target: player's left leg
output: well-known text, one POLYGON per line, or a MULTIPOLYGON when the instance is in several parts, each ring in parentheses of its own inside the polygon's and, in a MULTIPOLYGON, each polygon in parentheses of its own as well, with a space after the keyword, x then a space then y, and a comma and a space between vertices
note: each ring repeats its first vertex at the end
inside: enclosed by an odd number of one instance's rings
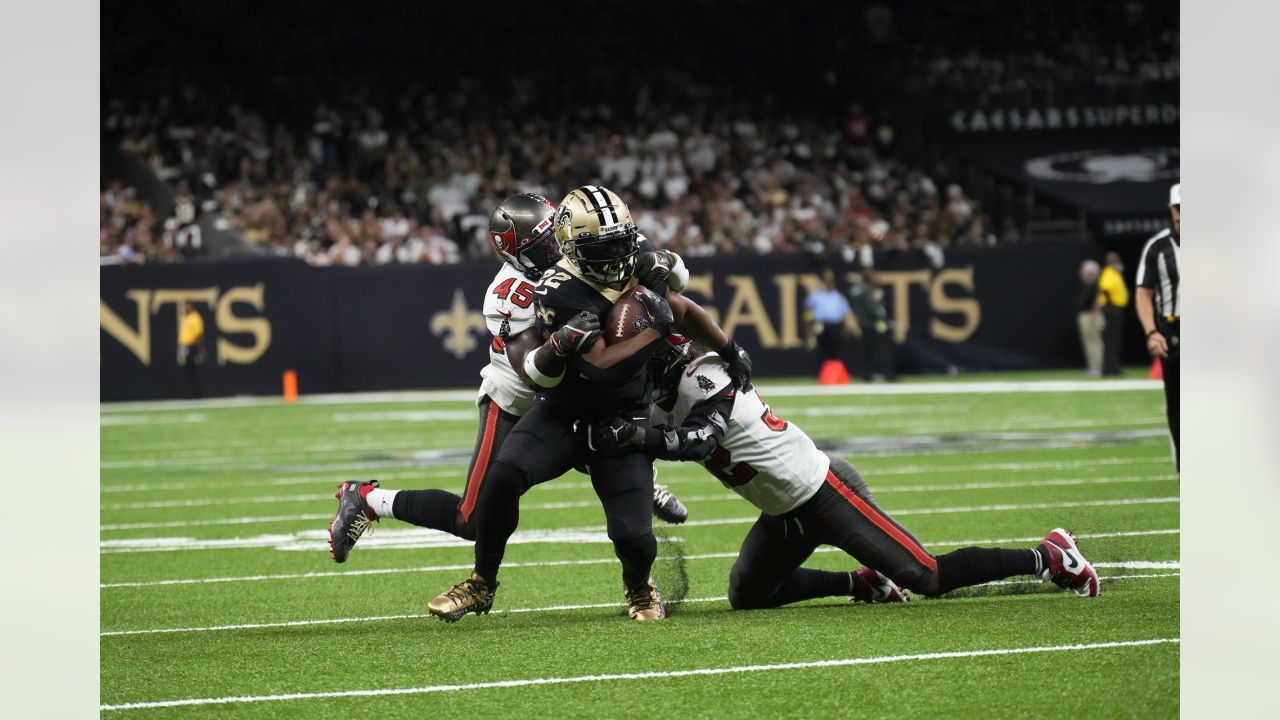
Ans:
POLYGON ((607 531, 622 566, 623 583, 631 618, 639 620, 656 620, 665 617, 660 595, 651 578, 651 570, 657 554, 657 541, 652 531, 653 501, 654 497, 652 459, 647 453, 637 451, 613 456, 591 455, 588 464, 593 486, 606 514, 607 531))
POLYGON ((909 590, 928 596, 941 595, 956 589, 1021 575, 1033 575, 1043 580, 1049 579, 1084 596, 1096 596, 1098 592, 1098 575, 1079 552, 1070 533, 1059 529, 1050 533, 1038 547, 1030 549, 967 547, 939 556, 931 555, 909 531, 877 506, 859 473, 841 458, 833 458, 824 486, 814 498, 822 501, 811 508, 810 520, 822 542, 840 547, 865 565, 874 568, 909 590))
POLYGON ((819 571, 800 567, 817 546, 805 538, 803 530, 794 519, 762 514, 745 537, 738 556, 730 573, 728 600, 734 610, 768 608, 812 598, 850 594, 854 583, 852 573, 819 571))
POLYGON ((478 403, 480 422, 476 442, 468 470, 466 485, 463 497, 444 490, 397 490, 380 488, 377 481, 349 481, 341 484, 337 496, 339 508, 330 526, 330 550, 335 562, 344 562, 356 542, 374 521, 391 518, 422 527, 439 530, 470 540, 475 538, 472 516, 479 491, 504 440, 520 418, 505 411, 485 395, 478 403))
POLYGON ((481 421, 474 450, 469 465, 464 491, 461 497, 448 491, 432 489, 399 491, 378 489, 370 492, 367 499, 380 517, 390 517, 422 527, 439 530, 470 540, 475 540, 473 516, 481 489, 505 439, 520 418, 505 411, 486 396, 480 403, 481 421))

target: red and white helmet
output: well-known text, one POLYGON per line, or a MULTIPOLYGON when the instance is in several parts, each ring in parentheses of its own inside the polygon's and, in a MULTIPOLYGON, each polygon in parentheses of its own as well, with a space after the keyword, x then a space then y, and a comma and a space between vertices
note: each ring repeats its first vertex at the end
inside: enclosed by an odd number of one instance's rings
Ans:
POLYGON ((544 196, 530 193, 523 193, 507 197, 492 213, 489 226, 489 238, 494 251, 502 260, 521 272, 531 280, 536 280, 561 258, 561 250, 555 235, 553 218, 558 206, 544 196))

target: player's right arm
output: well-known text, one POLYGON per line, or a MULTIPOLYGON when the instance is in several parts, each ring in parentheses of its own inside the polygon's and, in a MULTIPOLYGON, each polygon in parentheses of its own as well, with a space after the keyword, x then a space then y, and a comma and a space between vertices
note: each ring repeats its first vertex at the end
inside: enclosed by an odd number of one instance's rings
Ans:
POLYGON ((616 385, 630 378, 643 368, 658 341, 665 337, 672 325, 671 309, 663 299, 652 295, 639 295, 650 315, 651 325, 633 337, 613 345, 607 345, 600 337, 600 318, 590 311, 580 311, 558 328, 543 327, 549 332, 546 343, 526 356, 523 375, 537 387, 547 389, 557 386, 563 378, 566 368, 571 364, 591 382, 604 386, 616 385))
POLYGON ((671 306, 677 330, 692 339, 714 349, 717 353, 728 365, 728 371, 736 387, 745 389, 749 386, 752 370, 751 359, 744 349, 727 335, 701 306, 679 293, 669 292, 666 297, 671 306))

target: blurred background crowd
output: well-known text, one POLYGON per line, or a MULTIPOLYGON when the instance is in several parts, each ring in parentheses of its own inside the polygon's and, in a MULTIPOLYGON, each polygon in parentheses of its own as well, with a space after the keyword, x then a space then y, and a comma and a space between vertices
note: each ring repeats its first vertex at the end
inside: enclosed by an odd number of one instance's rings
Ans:
POLYGON ((535 190, 555 199, 584 182, 603 182, 629 202, 641 230, 658 244, 688 255, 806 252, 872 264, 879 253, 920 253, 939 267, 948 248, 1019 244, 1037 210, 1017 201, 1015 191, 963 165, 920 133, 918 110, 926 104, 1135 100, 1178 80, 1177 7, 1155 2, 1026 2, 996 28, 988 2, 817 4, 807 8, 757 2, 720 4, 694 0, 677 15, 640 3, 619 3, 615 31, 575 36, 573 18, 595 5, 576 1, 488 18, 493 40, 486 50, 449 34, 451 24, 475 21, 474 10, 370 4, 315 15, 243 2, 158 8, 135 2, 102 22, 121 41, 103 57, 103 163, 100 252, 104 262, 175 261, 240 254, 292 256, 316 265, 447 263, 488 255, 485 230, 491 208, 509 193, 535 190), (167 41, 130 42, 131 13, 154 11, 172 17, 167 41), (758 27, 776 27, 776 36, 761 37, 758 27))

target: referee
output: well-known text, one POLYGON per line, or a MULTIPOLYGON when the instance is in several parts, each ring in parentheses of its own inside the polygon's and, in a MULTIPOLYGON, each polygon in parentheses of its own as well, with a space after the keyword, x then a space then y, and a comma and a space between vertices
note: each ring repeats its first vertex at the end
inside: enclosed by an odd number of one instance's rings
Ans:
POLYGON ((1143 248, 1137 271, 1136 309, 1146 337, 1146 346, 1149 352, 1162 363, 1167 418, 1173 445, 1176 466, 1180 469, 1179 431, 1180 303, 1180 183, 1172 186, 1170 193, 1170 206, 1172 226, 1149 239, 1143 248))

